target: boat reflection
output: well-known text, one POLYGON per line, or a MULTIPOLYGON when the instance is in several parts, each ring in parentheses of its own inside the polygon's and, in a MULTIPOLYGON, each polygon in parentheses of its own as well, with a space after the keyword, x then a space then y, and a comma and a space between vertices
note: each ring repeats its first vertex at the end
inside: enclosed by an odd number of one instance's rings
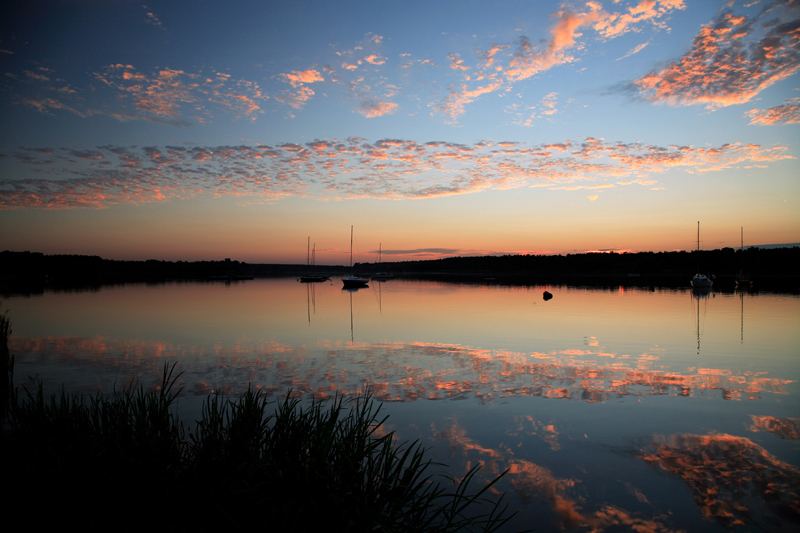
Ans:
MULTIPOLYGON (((700 342, 701 338, 700 319, 700 300, 706 300, 711 296, 712 292, 710 287, 694 287, 692 290, 692 296, 696 302, 696 310, 695 314, 696 322, 696 336, 697 348, 696 355, 700 356, 700 342)), ((704 311, 707 309, 705 306, 704 311)))

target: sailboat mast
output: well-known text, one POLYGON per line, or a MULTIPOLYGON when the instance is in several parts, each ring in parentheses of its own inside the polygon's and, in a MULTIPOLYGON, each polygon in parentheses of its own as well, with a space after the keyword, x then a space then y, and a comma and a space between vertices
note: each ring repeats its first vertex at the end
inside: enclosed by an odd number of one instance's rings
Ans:
POLYGON ((740 250, 741 254, 741 262, 740 275, 740 279, 744 278, 743 268, 744 264, 743 258, 744 260, 743 245, 743 227, 741 227, 741 246, 740 250))
POLYGON ((700 272, 700 258, 699 239, 699 235, 700 221, 698 221, 697 226, 697 246, 696 250, 697 254, 697 272, 700 272))
POLYGON ((352 269, 353 262, 352 261, 353 240, 353 227, 351 224, 351 233, 350 252, 350 268, 352 269))
POLYGON ((308 237, 307 252, 307 267, 310 263, 310 236, 308 237))

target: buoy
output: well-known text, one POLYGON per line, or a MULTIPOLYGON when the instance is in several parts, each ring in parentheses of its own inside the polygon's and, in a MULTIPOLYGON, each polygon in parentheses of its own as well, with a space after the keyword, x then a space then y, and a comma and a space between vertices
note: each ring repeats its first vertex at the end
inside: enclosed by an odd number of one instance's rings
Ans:
POLYGON ((543 295, 543 299, 546 301, 547 301, 553 298, 553 295, 548 291, 544 291, 543 295))

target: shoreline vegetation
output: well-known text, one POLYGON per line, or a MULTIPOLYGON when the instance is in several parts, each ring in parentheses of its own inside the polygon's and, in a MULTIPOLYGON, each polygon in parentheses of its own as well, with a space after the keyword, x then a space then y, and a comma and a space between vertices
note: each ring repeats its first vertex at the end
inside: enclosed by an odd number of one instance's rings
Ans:
POLYGON ((391 272, 397 277, 433 279, 437 280, 521 285, 562 284, 607 286, 612 285, 686 287, 700 264, 704 273, 715 276, 715 290, 732 290, 744 264, 744 275, 755 283, 755 290, 800 292, 800 246, 781 248, 748 248, 743 251, 730 248, 696 252, 589 253, 560 255, 519 255, 455 257, 431 260, 371 263, 356 263, 352 271, 344 265, 251 264, 229 259, 221 261, 124 261, 104 259, 97 256, 67 255, 46 255, 36 252, 0 251, 0 294, 34 294, 49 290, 65 290, 123 283, 157 283, 171 281, 233 281, 264 277, 298 276, 311 274, 367 276, 377 271, 391 272))
POLYGON ((20 390, 13 385, 13 358, 6 343, 11 332, 8 315, 0 315, 0 355, 4 366, 2 447, 11 494, 3 502, 14 514, 45 528, 77 527, 83 531, 106 530, 211 531, 223 528, 264 527, 278 531, 496 531, 512 517, 493 486, 506 472, 475 491, 470 487, 479 468, 476 464, 462 479, 431 471, 445 466, 425 459, 425 451, 418 442, 398 444, 394 433, 381 431, 386 418, 368 390, 352 398, 335 397, 331 402, 302 405, 288 393, 282 401, 270 402, 261 392, 252 389, 235 398, 210 394, 204 404, 201 419, 188 429, 171 409, 178 396, 176 366, 165 364, 161 385, 149 391, 133 383, 110 394, 85 397, 63 392, 47 397, 39 390, 20 390))

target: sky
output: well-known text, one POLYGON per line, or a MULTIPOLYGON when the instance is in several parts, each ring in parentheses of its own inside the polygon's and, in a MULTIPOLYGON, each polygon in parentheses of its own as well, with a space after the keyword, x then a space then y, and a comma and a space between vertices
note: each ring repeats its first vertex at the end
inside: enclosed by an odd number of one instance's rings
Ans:
POLYGON ((453 256, 690 250, 696 248, 699 221, 700 248, 739 247, 743 230, 744 245, 800 243, 800 0, 669 0, 364 2, 178 1, 13 0, 4 4, 0 33, 0 250, 97 255, 108 259, 215 260, 226 258, 255 263, 307 263, 310 242, 317 264, 348 264, 353 226, 353 262, 421 260, 453 256))

